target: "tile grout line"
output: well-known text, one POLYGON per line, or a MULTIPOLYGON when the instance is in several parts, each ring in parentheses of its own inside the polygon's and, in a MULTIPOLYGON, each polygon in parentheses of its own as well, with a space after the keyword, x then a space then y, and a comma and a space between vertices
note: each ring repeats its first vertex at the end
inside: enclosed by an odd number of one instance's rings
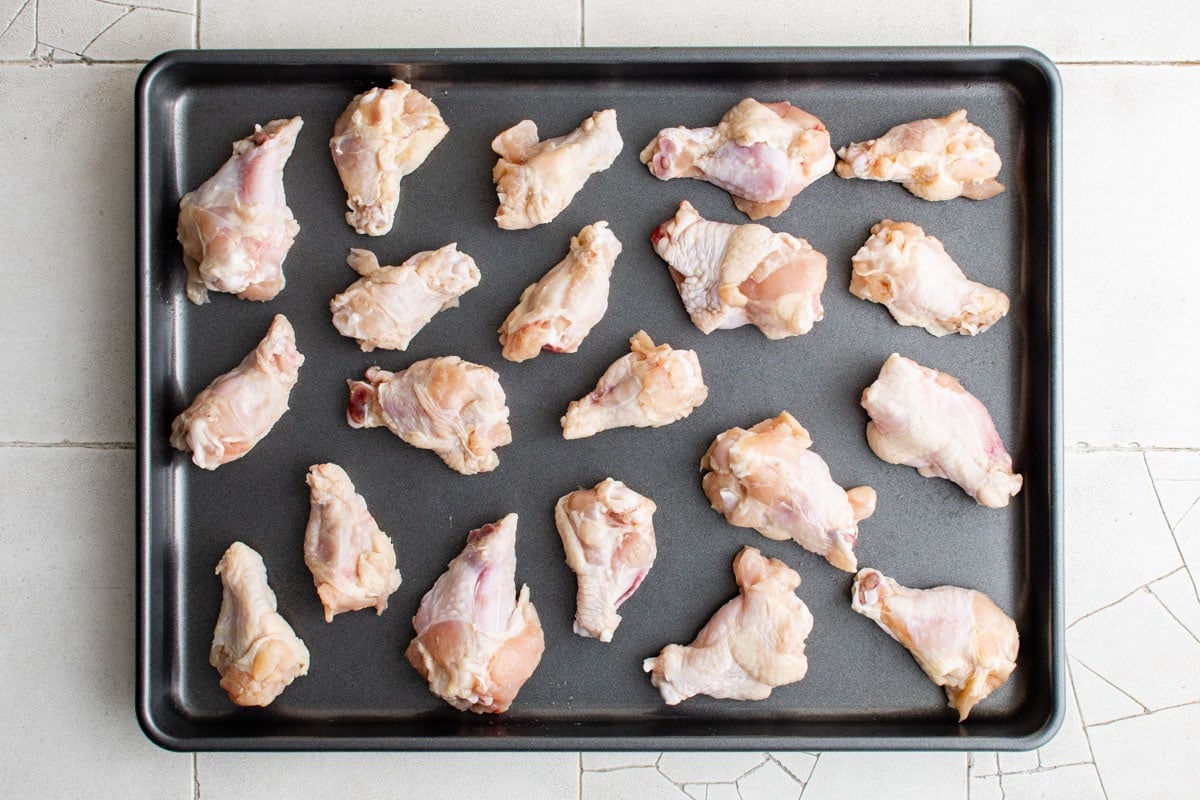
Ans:
MULTIPOLYGON (((1134 703, 1143 710, 1141 714, 1128 715, 1120 719, 1127 719, 1151 713, 1150 709, 1123 689, 1095 670, 1090 667, 1075 655, 1070 655, 1069 658, 1073 658, 1082 667, 1097 678, 1134 703)), ((1081 721, 1082 719, 1082 707, 1081 710, 1081 721)), ((1088 726, 1084 724, 1085 730, 1088 726)), ((1106 723, 1096 723, 1099 724, 1108 724, 1106 723)))
POLYGON ((1179 618, 1151 588, 1147 587, 1149 593, 1175 622, 1184 630, 1184 632, 1200 645, 1200 637, 1197 637, 1179 618))
POLYGON ((577 796, 578 800, 583 800, 583 781, 584 777, 583 752, 579 751, 577 754, 578 760, 577 790, 577 796))
POLYGON ((1146 716, 1152 716, 1161 712, 1200 705, 1200 701, 1189 701, 1187 702, 1179 703, 1148 711, 1144 714, 1133 714, 1084 727, 1105 727, 1115 723, 1121 722, 1146 716))
MULTIPOLYGON (((1080 716, 1080 725, 1085 737, 1085 741, 1091 758, 1091 763, 1095 771, 1105 800, 1108 800, 1108 794, 1100 774, 1090 739, 1087 727, 1082 720, 1082 707, 1079 701, 1077 692, 1073 678, 1073 673, 1070 661, 1070 656, 1066 660, 1066 665, 1072 698, 1073 698, 1080 716)), ((1039 764, 1040 762, 1040 752, 1039 754, 1039 764)))
POLYGON ((580 47, 586 47, 586 0, 580 0, 580 47))
MULTIPOLYGON (((1174 529, 1166 512, 1149 464, 1148 458, 1145 452, 1143 452, 1143 462, 1155 496, 1160 512, 1170 534, 1184 568, 1187 569, 1188 562, 1183 553, 1174 529)), ((1200 602, 1200 587, 1197 586, 1196 576, 1192 575, 1190 570, 1187 570, 1188 577, 1192 584, 1193 588, 1193 592, 1198 602, 1200 602)), ((1146 587, 1149 588, 1149 583, 1146 587)))
MULTIPOLYGON (((18 9, 14 16, 5 26, 0 32, 0 37, 3 37, 12 27, 21 15, 35 0, 26 0, 18 9)), ((36 13, 36 5, 35 7, 35 15, 36 13)))
POLYGON ((75 442, 71 441, 49 442, 15 441, 0 442, 0 448, 35 449, 45 448, 50 449, 56 449, 68 448, 98 450, 135 450, 135 443, 122 441, 112 442, 75 442))
POLYGON ((968 0, 968 45, 973 45, 973 0, 968 0))
POLYGON ((1143 445, 1136 443, 1101 445, 1091 445, 1084 443, 1077 444, 1064 447, 1066 451, 1072 453, 1115 452, 1143 453, 1156 452, 1200 453, 1200 447, 1182 446, 1178 447, 1151 445, 1143 445))
POLYGON ((201 10, 202 0, 194 0, 194 46, 197 50, 201 49, 201 10))
POLYGON ((1072 621, 1067 624, 1068 630, 1076 624, 1101 612, 1109 609, 1131 597, 1140 591, 1145 590, 1149 591, 1149 585, 1172 575, 1182 567, 1182 565, 1173 568, 1168 572, 1152 579, 1130 591, 1126 594, 1101 607, 1094 609, 1072 621))
POLYGON ((194 752, 192 754, 192 796, 193 800, 200 800, 200 787, 198 773, 198 754, 194 752))

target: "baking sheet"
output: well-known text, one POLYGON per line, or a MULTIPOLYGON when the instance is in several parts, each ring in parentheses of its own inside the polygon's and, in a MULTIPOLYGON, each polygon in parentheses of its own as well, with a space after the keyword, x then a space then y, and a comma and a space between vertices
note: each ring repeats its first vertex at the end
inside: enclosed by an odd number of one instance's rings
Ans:
POLYGON ((139 607, 138 715, 152 740, 177 749, 638 749, 1029 748, 1050 737, 1062 714, 1062 664, 1058 314, 1058 87, 1053 65, 1032 50, 968 49, 171 52, 146 67, 138 86, 139 607), (1007 192, 987 202, 917 200, 897 185, 822 177, 766 226, 806 238, 830 260, 824 318, 808 335, 772 342, 750 327, 703 336, 690 322, 648 235, 686 197, 706 218, 744 224, 726 192, 697 180, 656 181, 636 156, 661 127, 710 125, 746 96, 791 102, 823 119, 837 147, 879 135, 895 124, 962 108, 997 140, 1007 192), (983 590, 1017 621, 1022 639, 1017 671, 962 724, 905 649, 848 606, 851 577, 798 547, 731 526, 709 507, 700 486, 699 459, 716 434, 734 425, 749 426, 784 409, 798 417, 839 484, 874 486, 879 510, 860 525, 858 560, 913 587, 954 584, 983 590), (482 717, 457 712, 432 695, 403 657, 418 601, 462 546, 468 531, 510 512, 519 513, 517 580, 529 585, 545 631, 546 655, 506 715, 482 717), (210 177, 254 124, 296 115, 306 122, 284 176, 288 202, 302 228, 284 266, 288 285, 274 301, 258 305, 217 293, 201 308, 187 302, 175 223, 180 196, 210 177), (669 642, 687 643, 716 609, 736 593, 730 561, 745 543, 787 562, 803 576, 798 593, 814 614, 807 678, 755 703, 698 698, 665 707, 640 665, 669 642), (879 460, 866 446, 859 396, 892 351, 954 375, 987 406, 1027 482, 1006 510, 980 508, 955 486, 879 460), (420 359, 450 354, 493 367, 507 392, 514 438, 493 473, 463 477, 384 430, 352 430, 345 424, 346 382, 374 364, 396 371, 420 359), (352 96, 395 76, 407 80, 437 103, 451 131, 420 169, 404 179, 395 228, 385 237, 360 237, 343 221, 345 195, 327 150, 333 123, 352 96), (850 257, 881 218, 913 221, 941 240, 971 278, 1002 289, 1013 300, 1010 315, 982 336, 935 338, 848 294, 850 257), (558 496, 612 476, 657 501, 658 561, 641 588, 620 610, 625 619, 609 645, 572 634, 576 579, 564 562, 551 511, 558 496), (249 455, 210 474, 168 446, 170 422, 200 390, 254 347, 276 312, 289 316, 306 359, 287 414, 249 455), (235 538, 260 550, 283 614, 312 651, 312 668, 266 709, 237 709, 220 688, 207 656, 222 592, 213 567, 235 538), (382 618, 360 611, 325 623, 301 550, 309 507, 305 471, 322 460, 342 464, 396 546, 403 582, 382 618), (453 241, 478 261, 483 282, 419 333, 406 352, 363 353, 330 325, 328 300, 358 277, 344 263, 349 247, 369 248, 387 265, 453 241), (566 133, 594 110, 615 107, 625 147, 611 169, 594 176, 557 220, 527 232, 496 228, 491 137, 525 117, 536 121, 542 138, 566 133), (603 218, 625 246, 613 273, 608 312, 575 355, 544 354, 520 365, 502 360, 495 332, 523 290, 564 256, 571 234, 603 218), (710 399, 686 420, 660 429, 622 429, 565 442, 557 421, 570 400, 585 394, 637 330, 699 354, 710 399))

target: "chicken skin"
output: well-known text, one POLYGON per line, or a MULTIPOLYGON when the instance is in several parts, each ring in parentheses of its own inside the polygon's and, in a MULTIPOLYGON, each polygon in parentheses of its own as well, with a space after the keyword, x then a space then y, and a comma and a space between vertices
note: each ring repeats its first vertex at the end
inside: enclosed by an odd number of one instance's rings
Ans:
POLYGON ((652 500, 628 488, 624 483, 607 478, 591 489, 574 491, 562 497, 555 506, 555 522, 565 550, 567 563, 577 575, 578 585, 574 630, 578 635, 610 642, 622 618, 616 611, 638 588, 653 565, 657 552, 652 517, 658 507, 652 500))
POLYGON ((500 462, 494 449, 512 443, 505 394, 496 372, 488 367, 464 361, 455 355, 418 361, 397 374, 374 367, 368 368, 364 381, 349 381, 348 424, 356 429, 384 426, 412 446, 433 451, 451 468, 464 475, 493 471, 500 462))
POLYGON ((500 228, 508 230, 528 229, 551 221, 566 208, 591 175, 609 168, 622 148, 623 142, 618 131, 615 110, 596 111, 576 129, 567 135, 538 142, 537 124, 527 119, 499 134, 492 142, 492 150, 501 157, 492 171, 500 204, 495 219, 500 228))
POLYGON ((479 283, 480 273, 474 260, 451 243, 437 250, 419 252, 398 266, 381 266, 373 253, 362 249, 351 249, 348 264, 363 277, 333 298, 330 304, 333 324, 342 335, 356 339, 364 352, 380 349, 405 350, 415 335, 440 311, 456 307, 460 297, 479 283))
POLYGON ((223 583, 223 597, 210 652, 210 663, 221 675, 220 685, 235 704, 242 706, 267 706, 297 677, 307 674, 310 658, 308 649, 285 619, 278 613, 276 596, 268 584, 265 563, 257 552, 241 542, 233 542, 215 569, 223 583))
POLYGON ((921 119, 894 127, 880 138, 850 145, 839 150, 836 171, 839 177, 898 182, 916 197, 931 201, 949 200, 961 196, 975 200, 983 200, 1002 193, 1005 187, 995 179, 1002 166, 992 138, 979 127, 968 122, 966 110, 958 110, 943 118, 921 119))
POLYGON ((311 465, 306 480, 310 488, 311 511, 305 535, 304 550, 305 562, 313 575, 317 593, 324 607, 326 621, 330 623, 336 614, 372 607, 380 614, 387 608, 389 596, 401 585, 401 575, 396 566, 396 553, 390 538, 381 530, 345 471, 335 463, 311 465))
POLYGON ((631 352, 615 361, 601 377, 595 390, 579 400, 572 401, 561 421, 564 439, 586 438, 605 430, 620 427, 659 427, 685 418, 705 401, 708 391, 703 379, 697 355, 693 350, 676 350, 665 343, 656 347, 644 330, 630 338, 631 352))
POLYGON ((913 223, 884 220, 871 228, 871 236, 853 257, 849 292, 862 299, 884 304, 899 325, 920 327, 937 337, 953 333, 975 335, 987 330, 1009 311, 1009 299, 1003 292, 968 279, 945 250, 942 243, 913 223))
POLYGON ((740 594, 722 606, 702 629, 690 645, 668 644, 658 656, 644 660, 643 668, 668 705, 675 705, 697 694, 723 699, 758 700, 767 698, 775 687, 800 681, 808 673, 804 642, 812 630, 813 619, 807 607, 793 592, 802 583, 799 574, 777 559, 764 557, 755 547, 744 547, 734 560, 733 567, 740 594))
POLYGON ((779 540, 793 539, 807 550, 825 558, 833 566, 852 573, 858 566, 853 549, 858 537, 858 523, 874 514, 877 493, 868 485, 846 490, 833 481, 827 463, 810 449, 812 441, 807 431, 786 411, 777 417, 763 421, 748 430, 736 427, 719 435, 701 459, 702 486, 713 508, 724 515, 733 526, 750 527, 769 538, 779 540))
POLYGON ((176 235, 183 248, 187 274, 186 295, 193 304, 208 303, 208 290, 230 293, 248 301, 271 301, 286 284, 281 266, 300 228, 287 204, 282 180, 284 166, 290 157, 303 122, 297 117, 272 121, 264 127, 256 125, 253 135, 233 143, 233 153, 211 179, 182 197, 176 235))
POLYGON ((669 264, 670 272, 693 323, 704 333, 752 324, 771 340, 807 333, 824 316, 820 296, 827 278, 827 259, 803 240, 786 233, 775 233, 759 224, 734 225, 703 219, 689 202, 682 200, 674 218, 659 225, 650 238, 657 253, 669 264))
POLYGON ((862 569, 855 577, 852 589, 852 610, 872 619, 895 640, 909 650, 922 669, 935 684, 944 688, 951 707, 957 710, 960 722, 966 720, 973 707, 1006 681, 1015 668, 1019 645, 1016 624, 983 593, 954 586, 944 586, 923 590, 906 588, 874 569, 862 569))
POLYGON ((305 359, 297 350, 293 327, 284 315, 276 315, 263 340, 232 370, 220 376, 196 396, 191 405, 173 421, 170 441, 174 448, 192 452, 192 460, 200 468, 211 470, 242 457, 269 432, 287 410, 291 390, 298 379, 298 371, 305 359))
POLYGON ((661 180, 681 177, 705 180, 729 192, 737 208, 753 219, 778 216, 789 207, 794 197, 816 180, 832 171, 835 160, 829 133, 818 118, 786 102, 762 103, 748 97, 729 110, 716 127, 689 129, 681 127, 664 129, 641 151, 640 160, 661 180))
POLYGON ((523 585, 515 599, 515 548, 517 514, 509 514, 500 520, 470 532, 464 550, 456 557, 423 598, 412 622, 417 635, 406 650, 407 659, 428 683, 431 692, 459 710, 468 710, 478 714, 505 712, 538 665, 544 650, 544 636, 535 608, 529 599, 529 588, 523 585))
POLYGON ((541 279, 523 290, 518 304, 498 331, 503 357, 516 363, 533 358, 542 350, 561 353, 574 353, 591 330, 602 318, 607 309, 610 278, 615 261, 623 246, 609 230, 607 222, 601 221, 585 227, 571 240, 569 254, 541 279))
POLYGON ((922 476, 945 478, 955 482, 981 505, 994 508, 1004 508, 1021 489, 1024 478, 1012 471, 1013 460, 1006 450, 987 408, 954 378, 893 353, 884 364, 876 381, 863 392, 861 402, 871 419, 866 429, 868 443, 877 456, 889 463, 915 467, 922 476))
POLYGON ((394 80, 389 88, 375 88, 354 97, 335 123, 334 134, 329 144, 333 160, 348 196, 346 220, 359 234, 382 236, 392 229, 398 203, 400 180, 419 167, 449 131, 439 110, 430 99, 401 80, 394 80))

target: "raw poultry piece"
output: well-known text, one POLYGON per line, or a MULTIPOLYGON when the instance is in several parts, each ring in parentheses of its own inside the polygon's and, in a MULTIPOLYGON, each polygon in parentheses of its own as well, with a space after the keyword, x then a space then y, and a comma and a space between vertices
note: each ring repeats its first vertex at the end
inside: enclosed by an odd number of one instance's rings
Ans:
POLYGON ((293 327, 284 315, 276 315, 263 340, 232 370, 218 377, 195 397, 190 406, 172 422, 171 443, 176 449, 192 452, 192 460, 199 467, 210 470, 243 456, 268 433, 287 410, 290 392, 298 379, 298 371, 305 359, 297 350, 293 327))
POLYGON ((221 675, 220 685, 235 704, 242 706, 268 706, 296 677, 306 675, 310 661, 310 652, 285 619, 278 613, 276 596, 268 584, 265 565, 259 553, 241 542, 234 542, 227 550, 216 568, 223 584, 223 597, 210 651, 210 663, 221 675))
POLYGON ((573 629, 578 635, 610 642, 622 618, 616 611, 639 587, 652 566, 657 553, 653 519, 657 506, 652 500, 630 489, 622 482, 607 478, 591 489, 574 491, 560 498, 555 508, 555 522, 564 547, 567 563, 577 575, 577 609, 573 629))
POLYGON ((617 128, 616 111, 609 109, 595 112, 576 129, 567 135, 538 142, 537 124, 527 119, 500 133, 492 142, 492 150, 501 157, 492 171, 500 204, 495 219, 500 228, 509 230, 526 229, 549 222, 565 209, 592 174, 606 170, 624 146, 617 128))
POLYGON ((663 129, 641 152, 640 159, 657 178, 664 180, 681 177, 702 179, 730 192, 737 208, 753 219, 778 216, 789 207, 794 197, 816 180, 832 170, 835 160, 829 133, 818 118, 786 102, 763 103, 748 97, 729 110, 716 127, 692 129, 681 127, 663 129))
POLYGON ((454 707, 480 714, 505 712, 540 661, 544 648, 544 637, 535 607, 530 601, 528 586, 522 586, 514 601, 516 556, 515 549, 517 514, 509 514, 498 521, 469 532, 466 545, 422 599, 412 623, 417 635, 407 648, 406 658, 429 683, 430 691, 454 707))
POLYGON ((729 329, 751 324, 772 340, 806 333, 824 316, 820 298, 827 276, 826 257, 812 248, 807 241, 785 233, 775 233, 759 224, 734 225, 703 219, 687 200, 681 202, 674 218, 659 225, 650 236, 655 250, 667 263, 692 322, 705 334, 717 329, 729 329))
POLYGON ((975 200, 984 200, 1003 192, 1005 187, 995 179, 1002 166, 992 138, 979 127, 968 122, 966 110, 958 110, 943 118, 920 119, 893 127, 883 137, 839 148, 836 172, 840 177, 899 182, 914 196, 931 201, 949 200, 961 196, 975 200))
POLYGON ((858 523, 874 514, 877 493, 868 485, 845 490, 832 479, 827 463, 810 449, 812 441, 806 429, 786 411, 748 429, 734 427, 719 435, 701 459, 702 486, 713 508, 724 515, 733 526, 750 527, 769 538, 779 540, 793 539, 807 550, 821 556, 838 568, 852 573, 858 566, 853 549, 858 537, 858 523))
POLYGON ((318 595, 324 607, 327 623, 340 613, 372 607, 380 614, 387 608, 389 596, 401 585, 401 575, 396 566, 396 554, 391 539, 381 530, 345 471, 338 464, 326 463, 311 466, 306 477, 310 490, 311 509, 304 542, 305 563, 312 572, 318 595))
POLYGON ((510 361, 519 362, 533 358, 543 349, 561 353, 573 353, 607 310, 611 271, 623 247, 608 228, 608 222, 601 221, 585 227, 571 241, 569 254, 537 282, 527 287, 522 293, 519 302, 499 330, 502 355, 510 361))
POLYGON ((348 423, 356 429, 384 426, 412 446, 433 451, 451 468, 466 475, 492 471, 500 464, 494 449, 512 443, 505 394, 496 372, 488 367, 465 361, 455 355, 418 361, 397 374, 372 366, 366 372, 365 381, 349 381, 348 423))
POLYGON ((1006 450, 987 408, 951 376, 922 366, 913 360, 892 354, 884 364, 876 381, 863 392, 861 402, 871 419, 866 429, 868 443, 877 456, 889 463, 915 467, 922 476, 945 478, 955 482, 982 505, 995 508, 1004 508, 1022 487, 1022 476, 1012 472, 1012 459, 1006 450))
POLYGON ((1016 624, 989 598, 980 592, 953 586, 944 586, 923 590, 904 587, 874 569, 862 569, 855 577, 852 589, 852 610, 872 619, 894 639, 908 649, 931 680, 945 689, 950 705, 958 711, 960 722, 966 719, 974 706, 1006 681, 1015 668, 1019 642, 1016 624))
POLYGON ((668 644, 658 656, 644 660, 643 668, 668 705, 675 705, 691 697, 701 694, 723 699, 758 700, 767 698, 775 687, 800 681, 808 673, 804 642, 812 629, 813 619, 808 607, 793 593, 801 582, 799 574, 777 559, 764 557, 756 548, 746 546, 734 559, 733 567, 740 594, 722 606, 701 630, 690 645, 668 644))
POLYGON ((623 426, 644 427, 659 427, 685 418, 705 401, 708 391, 703 379, 697 355, 693 350, 676 350, 666 344, 656 346, 643 330, 630 338, 632 352, 616 360, 605 372, 592 392, 579 400, 572 401, 561 421, 564 439, 587 438, 601 431, 623 426))
POLYGON ((253 135, 233 143, 233 153, 212 178, 182 197, 176 235, 183 248, 187 273, 186 294, 195 305, 208 302, 207 290, 230 293, 247 300, 266 301, 274 298, 285 285, 282 264, 300 228, 286 202, 282 176, 303 123, 300 117, 272 121, 264 127, 256 125, 253 135))
POLYGON ((369 352, 376 348, 405 350, 415 335, 440 311, 456 307, 460 297, 479 283, 480 273, 474 260, 451 243, 437 250, 418 252, 398 266, 381 266, 373 253, 362 249, 351 249, 348 264, 362 277, 332 299, 330 306, 334 325, 342 335, 358 340, 361 350, 369 352))
POLYGON ((359 234, 381 236, 391 231, 399 198, 399 188, 402 177, 417 169, 449 131, 435 103, 403 81, 394 78, 390 87, 372 89, 354 97, 335 123, 333 136, 329 144, 333 160, 348 196, 346 220, 359 234))
POLYGON ((936 238, 928 235, 918 226, 909 222, 894 222, 886 219, 871 228, 871 236, 852 258, 852 273, 849 291, 861 299, 884 304, 896 321, 902 325, 920 327, 937 337, 953 333, 974 335, 987 330, 1009 311, 1009 299, 1003 292, 968 279, 936 238))

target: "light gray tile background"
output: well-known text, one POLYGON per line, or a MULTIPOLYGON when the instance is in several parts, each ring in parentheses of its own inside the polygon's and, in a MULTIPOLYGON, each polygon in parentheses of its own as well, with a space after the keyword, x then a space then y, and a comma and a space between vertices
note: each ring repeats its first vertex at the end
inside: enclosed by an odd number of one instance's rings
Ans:
POLYGON ((604 0, 283 2, 220 0, 0 0, 0 342, 0 529, 6 557, 0 561, 0 706, 10 711, 0 735, 0 793, 8 797, 235 798, 455 798, 486 793, 495 798, 800 798, 807 800, 873 795, 926 799, 1154 798, 1192 795, 1200 756, 1200 414, 1196 414, 1200 383, 1200 259, 1193 244, 1200 170, 1190 144, 1200 126, 1200 6, 1192 1, 889 0, 716 2, 604 0), (1032 753, 686 753, 189 755, 164 752, 144 739, 133 716, 132 91, 139 64, 164 49, 197 47, 294 47, 610 45, 790 45, 1028 44, 1042 49, 1060 64, 1065 92, 1065 331, 1069 700, 1062 733, 1032 753))

